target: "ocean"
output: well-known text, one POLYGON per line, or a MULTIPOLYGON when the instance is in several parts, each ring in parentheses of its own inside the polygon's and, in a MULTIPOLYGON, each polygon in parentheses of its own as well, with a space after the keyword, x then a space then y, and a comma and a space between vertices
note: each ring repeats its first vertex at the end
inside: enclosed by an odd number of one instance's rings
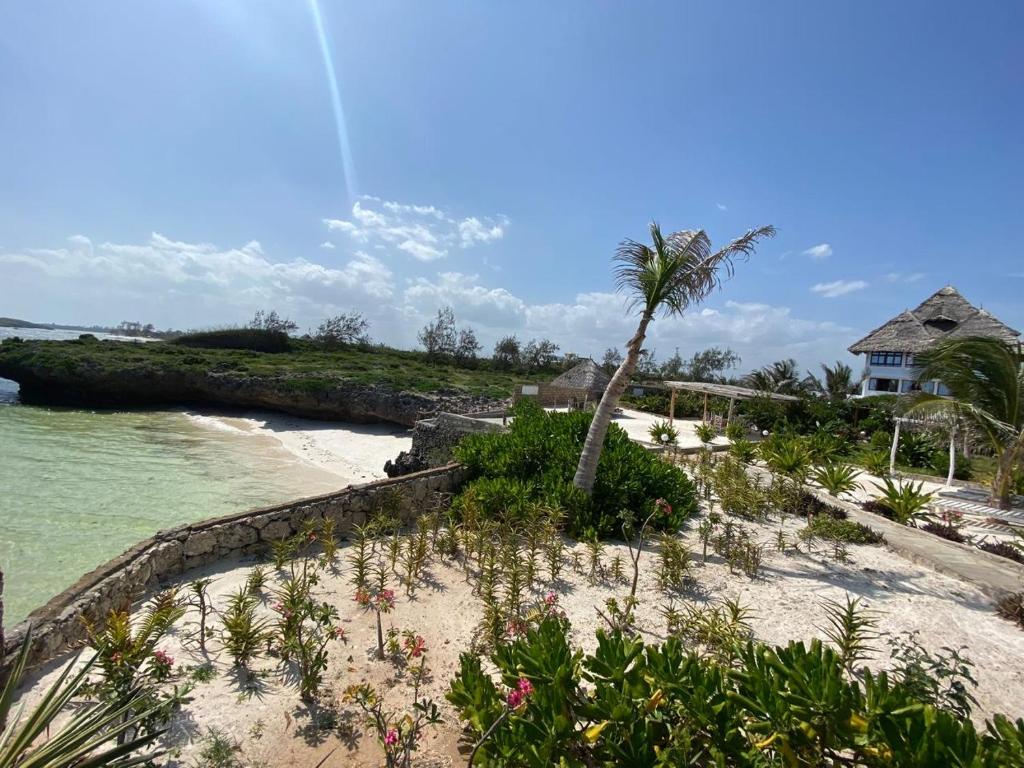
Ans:
MULTIPOLYGON (((18 403, 16 383, 0 378, 0 566, 4 573, 5 624, 10 626, 94 568, 156 531, 190 522, 329 491, 345 484, 301 461, 273 439, 221 426, 218 420, 180 410, 106 411, 28 406, 18 403)), ((25 338, 76 338, 79 333, 0 328, 0 340, 16 335, 25 338)))

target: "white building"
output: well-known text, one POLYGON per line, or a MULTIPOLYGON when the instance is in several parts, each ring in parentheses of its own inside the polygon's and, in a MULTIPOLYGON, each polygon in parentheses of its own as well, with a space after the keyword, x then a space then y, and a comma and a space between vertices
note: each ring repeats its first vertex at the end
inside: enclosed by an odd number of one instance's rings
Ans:
POLYGON ((953 286, 946 286, 921 303, 916 309, 904 311, 848 348, 852 354, 865 354, 865 372, 860 396, 914 392, 922 389, 930 393, 944 395, 949 393, 939 381, 917 382, 918 370, 914 365, 914 355, 923 351, 937 341, 951 337, 991 336, 999 338, 1010 344, 1019 345, 1020 332, 1009 327, 984 310, 973 306, 953 286))

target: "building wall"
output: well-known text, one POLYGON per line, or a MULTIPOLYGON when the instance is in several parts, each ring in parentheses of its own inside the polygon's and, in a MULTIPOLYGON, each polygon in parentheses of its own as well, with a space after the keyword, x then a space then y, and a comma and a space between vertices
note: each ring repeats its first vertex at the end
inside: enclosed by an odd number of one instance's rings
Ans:
POLYGON ((379 510, 378 494, 401 493, 404 502, 401 514, 407 524, 428 506, 433 493, 454 493, 466 479, 466 469, 454 464, 396 478, 346 487, 343 491, 190 524, 157 533, 86 575, 68 589, 37 610, 7 634, 5 646, 0 646, 0 675, 23 641, 29 621, 34 629, 29 664, 40 664, 86 641, 82 619, 101 622, 111 610, 128 608, 145 594, 199 566, 267 552, 272 542, 295 534, 306 521, 329 517, 334 519, 338 536, 346 536, 354 525, 362 525, 379 510))
MULTIPOLYGON (((868 396, 888 394, 906 394, 909 390, 904 389, 904 382, 916 382, 920 369, 912 365, 889 366, 870 363, 871 353, 865 355, 866 362, 864 379, 861 385, 861 396, 868 396), (895 392, 871 389, 872 379, 894 379, 900 382, 899 389, 895 392)), ((949 394, 943 387, 939 394, 949 394)), ((932 386, 932 390, 934 393, 934 385, 939 382, 929 382, 932 386)), ((907 359, 906 354, 903 361, 907 359)))

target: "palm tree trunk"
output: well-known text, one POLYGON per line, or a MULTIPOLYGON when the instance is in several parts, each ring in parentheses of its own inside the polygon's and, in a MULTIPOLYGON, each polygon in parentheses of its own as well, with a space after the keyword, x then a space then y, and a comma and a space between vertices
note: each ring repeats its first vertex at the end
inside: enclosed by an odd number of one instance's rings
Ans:
POLYGON ((645 312, 642 316, 636 333, 627 345, 625 358, 611 379, 597 407, 587 435, 573 482, 575 486, 588 494, 592 493, 594 483, 604 441, 616 407, 635 370, 646 334, 647 327, 653 318, 652 314, 645 312))
POLYGON ((991 502, 998 505, 999 509, 1009 509, 1011 505, 1010 496, 1013 469, 1024 448, 1024 432, 1018 438, 1005 448, 999 459, 992 486, 991 502))

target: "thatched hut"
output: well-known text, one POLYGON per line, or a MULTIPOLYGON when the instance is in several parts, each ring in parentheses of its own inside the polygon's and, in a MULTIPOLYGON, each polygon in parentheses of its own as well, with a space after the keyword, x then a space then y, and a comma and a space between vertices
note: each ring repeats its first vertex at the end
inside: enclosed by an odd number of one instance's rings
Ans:
POLYGON ((593 360, 588 358, 560 375, 550 382, 550 387, 566 390, 573 390, 579 393, 585 393, 586 399, 593 401, 599 401, 611 379, 593 360))

